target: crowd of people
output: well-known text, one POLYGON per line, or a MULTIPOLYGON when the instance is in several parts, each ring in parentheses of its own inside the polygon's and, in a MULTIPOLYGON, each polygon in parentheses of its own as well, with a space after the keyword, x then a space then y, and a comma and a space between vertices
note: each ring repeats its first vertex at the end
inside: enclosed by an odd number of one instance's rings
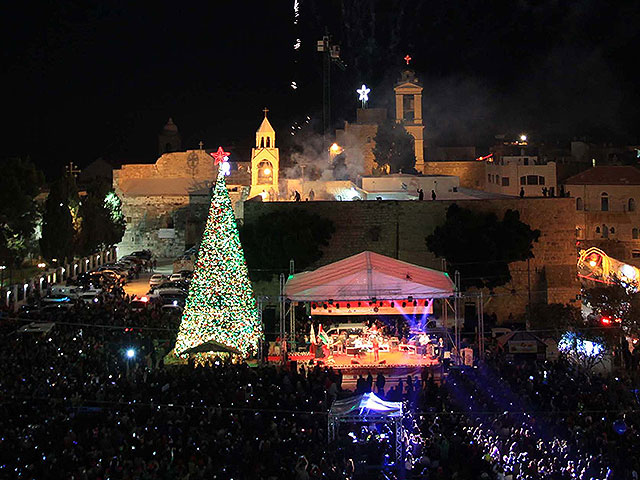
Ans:
POLYGON ((454 370, 437 379, 427 370, 413 376, 365 373, 353 384, 344 380, 345 372, 317 366, 282 367, 277 365, 250 366, 220 358, 207 368, 190 365, 164 366, 163 359, 173 345, 178 319, 163 314, 157 306, 135 311, 123 291, 104 293, 96 304, 79 304, 51 319, 57 324, 47 333, 18 333, 22 319, 3 320, 0 353, 0 478, 138 479, 356 479, 363 478, 494 479, 638 479, 639 468, 635 453, 639 446, 638 399, 632 378, 591 375, 565 361, 512 363, 498 353, 477 368, 454 370), (383 425, 343 425, 336 441, 328 445, 327 412, 336 399, 373 390, 383 399, 405 402, 408 413, 402 438, 404 457, 397 459, 392 454, 393 433, 383 425))

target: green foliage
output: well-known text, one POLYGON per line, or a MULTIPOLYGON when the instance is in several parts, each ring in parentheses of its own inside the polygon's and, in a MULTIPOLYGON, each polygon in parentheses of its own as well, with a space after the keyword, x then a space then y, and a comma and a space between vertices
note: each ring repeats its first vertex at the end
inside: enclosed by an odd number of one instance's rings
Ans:
POLYGON ((79 251, 85 255, 100 249, 120 242, 125 230, 125 223, 121 208, 121 199, 103 183, 96 182, 87 188, 87 195, 82 201, 80 208, 81 226, 79 240, 79 251))
POLYGON ((583 324, 580 308, 569 305, 556 303, 550 304, 533 304, 530 314, 531 327, 534 331, 539 332, 539 336, 544 337, 550 336, 557 339, 569 329, 581 327, 583 324))
POLYGON ((309 213, 302 209, 296 209, 292 211, 277 211, 260 216, 252 222, 246 224, 241 228, 240 235, 251 277, 254 281, 271 279, 273 275, 283 272, 288 272, 290 259, 294 259, 296 271, 301 271, 317 260, 321 258, 322 252, 320 246, 327 246, 335 228, 332 221, 314 214, 309 213))
POLYGON ((385 170, 387 166, 390 173, 415 173, 415 161, 416 163, 414 144, 414 139, 407 131, 403 125, 392 120, 388 120, 379 126, 376 135, 374 139, 375 145, 373 152, 375 160, 379 167, 385 170))
POLYGON ((29 244, 33 237, 37 223, 40 217, 35 199, 39 193, 45 180, 42 174, 29 159, 10 158, 0 160, 0 220, 0 264, 15 266, 19 265, 27 252, 29 244))
POLYGON ((533 258, 532 249, 540 234, 540 230, 533 230, 526 224, 520 221, 519 211, 506 210, 503 220, 499 221, 495 214, 477 212, 452 204, 447 211, 445 223, 439 226, 426 239, 427 248, 436 255, 446 259, 451 274, 459 270, 463 289, 471 286, 492 288, 505 284, 511 280, 509 263, 533 258))
POLYGON ((43 217, 42 228, 42 237, 40 240, 40 247, 42 256, 49 260, 56 259, 60 261, 64 261, 73 258, 74 252, 74 243, 75 233, 69 197, 69 183, 63 178, 53 183, 46 201, 43 217))

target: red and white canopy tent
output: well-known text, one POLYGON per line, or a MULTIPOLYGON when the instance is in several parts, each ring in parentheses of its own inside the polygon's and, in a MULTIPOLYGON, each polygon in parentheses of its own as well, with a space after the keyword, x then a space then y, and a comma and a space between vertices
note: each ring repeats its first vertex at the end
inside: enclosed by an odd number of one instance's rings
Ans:
POLYGON ((309 272, 304 272, 291 276, 285 286, 285 296, 292 301, 312 302, 312 313, 325 314, 375 314, 383 314, 416 313, 432 306, 433 298, 448 298, 454 294, 455 286, 447 273, 415 265, 368 251, 360 253, 309 272))

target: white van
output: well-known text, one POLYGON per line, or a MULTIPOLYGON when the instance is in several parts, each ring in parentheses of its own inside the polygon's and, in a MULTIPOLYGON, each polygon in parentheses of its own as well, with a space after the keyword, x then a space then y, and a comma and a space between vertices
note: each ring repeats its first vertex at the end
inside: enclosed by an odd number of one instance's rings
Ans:
POLYGON ((365 323, 342 323, 331 326, 326 332, 328 336, 338 335, 344 332, 348 335, 360 335, 369 328, 367 326, 365 323))

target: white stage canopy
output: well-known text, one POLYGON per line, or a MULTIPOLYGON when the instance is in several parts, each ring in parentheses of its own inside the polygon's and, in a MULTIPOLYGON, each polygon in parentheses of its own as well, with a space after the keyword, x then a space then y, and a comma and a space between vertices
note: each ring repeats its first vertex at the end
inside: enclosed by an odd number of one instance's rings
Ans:
POLYGON ((454 283, 446 273, 401 261, 372 252, 366 251, 309 272, 304 272, 291 276, 285 286, 285 297, 295 301, 351 301, 376 299, 381 300, 402 300, 411 297, 418 299, 427 299, 448 297, 453 295, 455 288, 454 283))

